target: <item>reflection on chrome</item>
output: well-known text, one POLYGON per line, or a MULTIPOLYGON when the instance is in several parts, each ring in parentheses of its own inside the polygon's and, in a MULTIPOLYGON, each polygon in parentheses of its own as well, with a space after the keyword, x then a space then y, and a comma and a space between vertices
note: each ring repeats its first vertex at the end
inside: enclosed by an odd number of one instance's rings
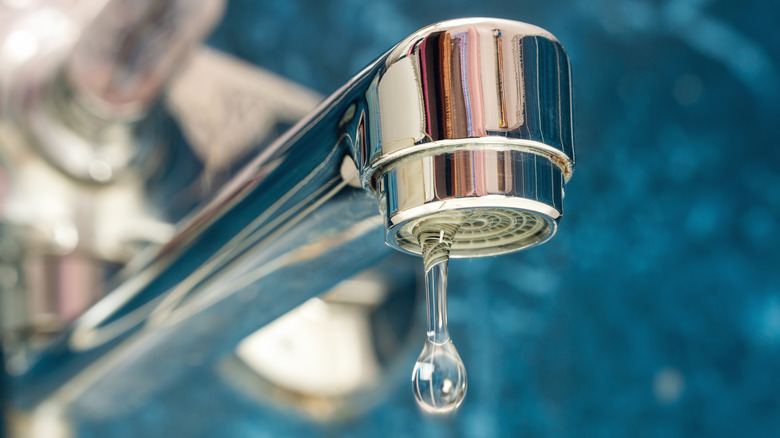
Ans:
MULTIPOLYGON (((254 157, 210 198, 178 226, 174 235, 144 240, 164 242, 153 252, 136 257, 121 273, 122 282, 42 348, 26 349, 23 360, 11 360, 15 387, 33 389, 15 394, 15 405, 64 416, 98 416, 139 406, 157 389, 180 377, 186 369, 216 365, 250 334, 352 274, 387 256, 388 245, 409 253, 421 252, 409 230, 421 220, 445 219, 454 212, 481 210, 473 223, 464 224, 453 245, 452 256, 471 257, 516 251, 546 241, 554 234, 563 211, 563 189, 574 168, 569 61, 563 47, 550 33, 531 25, 499 19, 462 19, 438 23, 409 36, 320 104, 312 113, 267 147, 253 150, 254 157)), ((66 91, 54 97, 73 103, 80 93, 87 93, 87 111, 112 117, 117 123, 144 123, 133 118, 149 104, 146 88, 133 98, 122 93, 138 85, 108 81, 121 89, 100 97, 72 77, 66 91), (118 104, 113 113, 103 106, 115 100, 118 104)), ((42 145, 35 147, 55 169, 95 184, 87 190, 97 192, 117 181, 110 161, 97 163, 93 149, 85 149, 86 165, 63 164, 42 145)), ((85 45, 83 41, 74 45, 77 55, 67 72, 79 76, 77 64, 105 54, 102 46, 85 45)), ((22 247, 29 249, 19 226, 4 231, 20 238, 22 247)), ((33 133, 38 131, 23 118, 13 121, 33 133)), ((161 80, 155 68, 151 88, 159 87, 161 80)), ((32 50, 30 45, 21 45, 17 58, 32 50)), ((41 141, 34 135, 27 135, 29 142, 41 141)), ((116 258, 117 263, 126 265, 128 258, 116 258)), ((118 69, 127 60, 115 59, 118 69)), ((126 128, 119 137, 134 134, 126 128)))
POLYGON ((469 240, 457 239, 452 248, 452 257, 467 257, 491 255, 523 249, 546 241, 554 234, 562 213, 563 187, 573 172, 574 162, 571 83, 568 58, 562 46, 551 34, 535 26, 502 20, 463 19, 437 24, 412 35, 390 51, 379 67, 368 88, 364 102, 356 102, 356 115, 353 119, 352 148, 365 188, 376 189, 385 218, 387 243, 400 250, 419 254, 420 250, 408 230, 417 221, 454 210, 479 209, 488 222, 504 223, 504 215, 490 213, 510 210, 535 223, 546 224, 528 233, 505 235, 472 233, 469 240))

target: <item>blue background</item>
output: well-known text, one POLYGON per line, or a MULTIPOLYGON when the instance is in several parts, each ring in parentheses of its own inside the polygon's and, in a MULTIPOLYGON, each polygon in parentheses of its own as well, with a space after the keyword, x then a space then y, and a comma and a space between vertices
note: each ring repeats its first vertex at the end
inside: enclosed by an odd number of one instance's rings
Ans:
POLYGON ((693 437, 780 436, 780 171, 776 129, 780 121, 780 12, 774 1, 641 0, 523 1, 276 1, 232 0, 209 44, 326 94, 331 92, 406 35, 434 21, 465 16, 491 16, 529 22, 548 29, 560 39, 570 54, 575 84, 575 128, 577 168, 566 192, 566 210, 560 231, 548 245, 500 258, 454 261, 451 266, 450 317, 452 336, 469 370, 469 393, 457 416, 440 419, 425 418, 413 403, 407 374, 394 377, 388 398, 355 419, 324 425, 258 405, 232 392, 219 378, 204 376, 202 382, 184 382, 160 395, 128 423, 107 423, 92 430, 98 436, 138 436, 137 432, 163 436, 355 436, 693 437), (182 422, 159 417, 178 405, 182 422))

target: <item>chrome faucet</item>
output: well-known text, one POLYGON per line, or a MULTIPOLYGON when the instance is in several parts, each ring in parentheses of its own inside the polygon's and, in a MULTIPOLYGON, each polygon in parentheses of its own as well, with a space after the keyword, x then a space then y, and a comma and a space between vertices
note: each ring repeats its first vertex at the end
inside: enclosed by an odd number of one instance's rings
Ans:
MULTIPOLYGON (((43 422, 70 415, 96 415, 133 406, 188 368, 217 361, 255 330, 383 257, 391 247, 414 255, 421 252, 411 228, 422 220, 445 220, 453 214, 478 211, 475 219, 461 226, 452 245, 452 257, 474 257, 500 254, 542 244, 554 235, 563 211, 564 186, 572 174, 574 163, 569 60, 562 46, 551 34, 535 26, 506 20, 477 18, 436 23, 409 36, 325 100, 312 113, 257 155, 206 203, 188 216, 170 237, 146 239, 163 242, 130 261, 119 256, 115 263, 128 263, 119 276, 121 283, 40 346, 24 349, 24 358, 6 357, 14 389, 14 409, 33 410, 43 422)), ((90 102, 67 114, 84 112, 136 129, 150 99, 142 97, 139 105, 105 105, 89 90, 90 102)), ((79 167, 53 166, 77 180, 78 190, 96 191, 122 180, 109 162, 99 163, 79 167)), ((63 89, 75 92, 96 82, 71 83, 63 89)), ((65 94, 64 101, 84 103, 65 94)), ((22 247, 28 243, 12 233, 22 247)))

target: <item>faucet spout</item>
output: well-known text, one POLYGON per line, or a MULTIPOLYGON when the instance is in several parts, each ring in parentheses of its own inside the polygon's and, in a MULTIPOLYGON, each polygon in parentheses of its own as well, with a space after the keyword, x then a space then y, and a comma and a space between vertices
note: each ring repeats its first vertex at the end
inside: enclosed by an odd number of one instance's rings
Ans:
POLYGON ((361 167, 364 186, 377 191, 387 230, 386 237, 388 245, 405 252, 420 254, 421 250, 412 230, 419 221, 466 214, 473 219, 462 224, 451 249, 452 257, 475 257, 515 251, 545 242, 554 235, 562 213, 564 185, 573 172, 574 160, 570 71, 568 57, 560 42, 546 30, 527 24, 497 19, 462 19, 433 25, 409 37, 390 52, 367 92, 368 113, 379 114, 369 125, 365 145, 359 135, 353 150, 361 167))
POLYGON ((214 363, 253 331, 387 254, 390 246, 412 254, 421 252, 413 231, 414 225, 461 211, 482 213, 461 227, 452 247, 452 256, 470 257, 514 251, 546 241, 553 235, 562 214, 563 189, 574 168, 569 61, 560 43, 548 32, 530 25, 497 19, 462 19, 435 24, 408 37, 324 101, 314 112, 252 160, 213 200, 183 223, 175 237, 142 263, 138 270, 74 323, 56 344, 42 353, 38 363, 20 378, 37 389, 25 396, 31 405, 45 399, 95 412, 140 402, 156 388, 193 367, 214 363))

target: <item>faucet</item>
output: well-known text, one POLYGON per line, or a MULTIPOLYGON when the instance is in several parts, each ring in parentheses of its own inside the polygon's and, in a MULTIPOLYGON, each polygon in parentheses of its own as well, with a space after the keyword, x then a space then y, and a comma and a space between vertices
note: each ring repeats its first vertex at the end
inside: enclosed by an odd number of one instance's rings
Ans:
MULTIPOLYGON (((478 257, 502 254, 542 244, 555 234, 563 212, 564 188, 574 169, 571 81, 568 57, 559 41, 546 30, 527 24, 500 19, 472 18, 440 22, 408 36, 321 103, 315 110, 249 161, 210 200, 189 213, 171 233, 146 240, 155 243, 130 261, 117 256, 116 263, 124 266, 113 289, 63 326, 41 346, 24 350, 24 360, 6 357, 15 376, 9 377, 14 409, 34 411, 43 422, 70 415, 97 416, 136 405, 189 368, 216 362, 251 333, 351 275, 377 262, 393 249, 412 254, 422 252, 413 228, 423 221, 452 221, 454 217, 466 217, 452 240, 451 257, 478 257)), ((138 135, 125 135, 139 129, 151 103, 148 93, 112 93, 115 103, 94 91, 80 92, 96 82, 71 80, 63 89, 87 99, 61 98, 79 107, 66 113, 99 115, 99 121, 123 128, 92 130, 103 134, 121 131, 119 144, 137 143, 138 135)), ((106 151, 98 147, 86 162, 74 166, 53 165, 76 186, 93 194, 120 180, 117 170, 149 151, 127 153, 121 167, 95 158, 106 151)), ((10 235, 22 246, 27 243, 14 232, 10 235)), ((63 163, 43 152, 47 162, 63 163)), ((54 82, 67 81, 69 69, 54 82)))

